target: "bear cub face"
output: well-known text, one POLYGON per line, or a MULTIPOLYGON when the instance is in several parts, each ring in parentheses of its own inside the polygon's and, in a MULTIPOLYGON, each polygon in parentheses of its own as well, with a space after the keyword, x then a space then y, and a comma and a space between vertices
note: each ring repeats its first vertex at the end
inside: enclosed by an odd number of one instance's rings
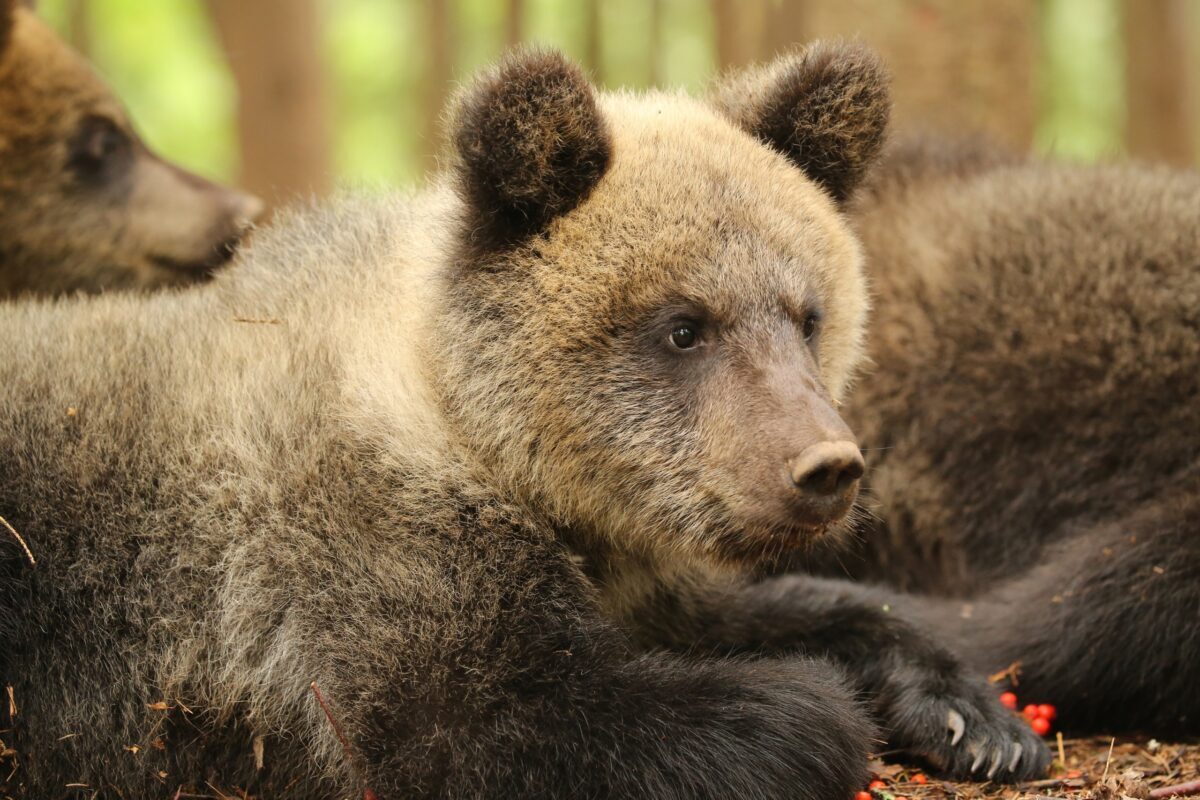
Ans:
POLYGON ((235 247, 263 207, 259 199, 211 183, 158 158, 140 140, 121 106, 90 68, 19 0, 0 0, 0 296, 24 294, 57 294, 113 288, 150 288, 191 283, 205 278, 231 258, 235 247))
POLYGON ((536 51, 513 55, 462 95, 455 123, 458 189, 464 201, 463 244, 448 282, 438 341, 455 343, 441 353, 440 400, 480 470, 587 542, 654 558, 736 564, 762 561, 841 528, 853 504, 864 465, 853 435, 835 410, 858 364, 867 303, 860 251, 839 207, 880 150, 889 110, 885 76, 876 58, 857 46, 815 46, 719 87, 708 103, 677 95, 598 95, 577 69, 556 55, 536 51))

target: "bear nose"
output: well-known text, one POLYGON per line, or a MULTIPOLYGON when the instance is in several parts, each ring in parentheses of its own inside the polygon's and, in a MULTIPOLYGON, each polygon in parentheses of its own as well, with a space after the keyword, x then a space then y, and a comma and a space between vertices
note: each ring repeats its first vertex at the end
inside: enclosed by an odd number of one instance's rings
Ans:
POLYGON ((807 495, 817 498, 827 498, 834 495, 845 495, 853 489, 864 473, 865 463, 857 445, 849 441, 825 441, 810 446, 790 462, 790 475, 793 485, 807 495))

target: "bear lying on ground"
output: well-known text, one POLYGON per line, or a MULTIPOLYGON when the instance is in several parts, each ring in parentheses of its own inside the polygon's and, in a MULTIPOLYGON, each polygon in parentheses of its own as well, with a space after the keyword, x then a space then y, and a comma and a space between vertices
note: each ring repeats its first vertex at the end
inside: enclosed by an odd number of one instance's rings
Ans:
POLYGON ((878 520, 868 525, 858 558, 841 553, 823 566, 829 574, 851 574, 933 596, 920 604, 898 596, 890 602, 928 618, 975 668, 993 673, 1019 661, 1021 697, 1058 704, 1062 726, 1079 731, 1145 730, 1159 736, 1200 733, 1200 458, 1200 174, 1139 166, 1068 166, 1008 155, 978 143, 918 141, 896 145, 851 214, 864 243, 877 301, 868 348, 874 369, 857 387, 846 411, 868 453, 871 505, 878 520))
POLYGON ((878 61, 862 48, 817 46, 755 74, 754 90, 714 106, 677 94, 596 94, 576 67, 539 50, 512 56, 465 91, 454 118, 455 166, 421 196, 345 203, 297 216, 256 241, 239 269, 194 292, 24 304, 1 318, 0 511, 29 544, 36 566, 14 541, 0 540, 0 682, 13 686, 20 713, 4 722, 21 762, 14 780, 28 796, 54 797, 67 782, 140 797, 212 781, 270 797, 427 797, 677 797, 846 798, 862 785, 874 718, 890 742, 958 774, 1020 780, 1043 771, 1049 754, 1027 726, 1000 706, 986 685, 857 585, 795 576, 755 583, 745 576, 758 563, 844 529, 863 465, 852 435, 834 409, 858 361, 866 304, 859 249, 839 207, 880 148, 889 105, 878 61), (345 753, 309 688, 315 681, 350 743, 345 753))
POLYGON ((117 288, 145 289, 189 284, 205 278, 231 258, 235 247, 263 208, 256 198, 209 182, 160 159, 141 142, 121 106, 85 62, 18 0, 0 0, 0 297, 34 294, 46 295, 117 288))

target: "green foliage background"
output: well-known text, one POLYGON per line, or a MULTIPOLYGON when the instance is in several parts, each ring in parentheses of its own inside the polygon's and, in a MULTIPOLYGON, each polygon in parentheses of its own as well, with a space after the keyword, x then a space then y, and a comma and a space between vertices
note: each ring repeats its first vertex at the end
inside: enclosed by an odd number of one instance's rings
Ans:
MULTIPOLYGON (((91 57, 125 102, 153 148, 208 176, 227 181, 235 175, 237 154, 233 116, 235 88, 223 60, 202 0, 95 0, 89 4, 91 57)), ((325 57, 332 74, 336 164, 340 182, 363 185, 407 183, 418 180, 426 167, 421 83, 427 59, 425 5, 421 0, 323 0, 325 57)), ((1040 150, 1091 160, 1120 152, 1123 107, 1121 49, 1117 0, 1041 0, 1040 9, 1044 45, 1040 73, 1041 116, 1036 141, 1040 150)), ((635 0, 607 0, 602 6, 603 74, 607 85, 646 86, 656 57, 665 84, 694 88, 703 84, 714 69, 712 21, 707 0, 665 0, 663 48, 651 48, 648 4, 635 0)), ((457 0, 456 74, 464 77, 502 51, 505 5, 494 0, 457 0)), ((525 37, 556 46, 581 59, 585 34, 584 5, 563 0, 529 0, 525 37)), ((67 28, 66 0, 40 0, 39 12, 62 32, 67 28)))

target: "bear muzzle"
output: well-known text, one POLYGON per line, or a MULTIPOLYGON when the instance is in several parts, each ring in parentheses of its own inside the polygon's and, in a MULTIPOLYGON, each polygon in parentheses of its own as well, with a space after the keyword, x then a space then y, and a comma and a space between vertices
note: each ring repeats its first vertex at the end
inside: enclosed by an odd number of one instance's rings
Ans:
POLYGON ((820 527, 836 521, 847 514, 856 499, 860 480, 865 470, 865 461, 855 441, 842 439, 834 441, 827 440, 811 444, 787 463, 787 473, 791 486, 793 507, 799 520, 820 527))

